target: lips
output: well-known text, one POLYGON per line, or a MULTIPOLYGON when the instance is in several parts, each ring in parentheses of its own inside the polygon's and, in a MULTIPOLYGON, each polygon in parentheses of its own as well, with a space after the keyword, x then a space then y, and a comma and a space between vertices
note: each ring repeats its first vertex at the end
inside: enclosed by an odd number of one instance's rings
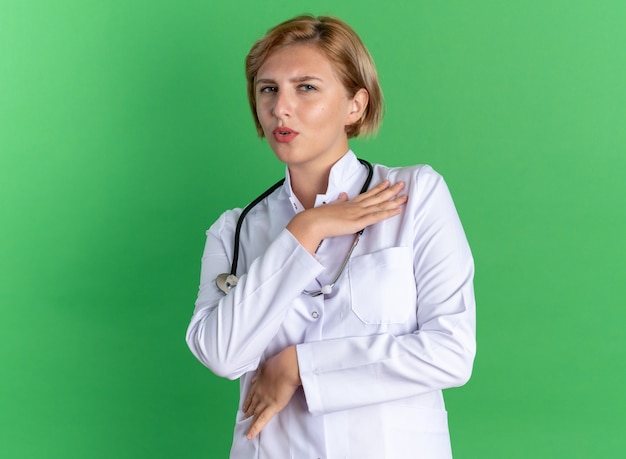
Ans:
POLYGON ((295 138, 299 133, 287 127, 282 126, 274 129, 272 133, 276 141, 285 143, 290 142, 295 139, 295 138))

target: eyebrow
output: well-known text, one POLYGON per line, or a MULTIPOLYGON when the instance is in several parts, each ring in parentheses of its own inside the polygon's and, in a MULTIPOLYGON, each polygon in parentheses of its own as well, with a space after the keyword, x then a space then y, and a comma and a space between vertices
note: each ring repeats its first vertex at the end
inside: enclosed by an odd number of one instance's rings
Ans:
MULTIPOLYGON (((302 76, 300 77, 291 78, 288 82, 294 83, 298 83, 315 80, 318 81, 322 81, 322 79, 318 77, 312 76, 302 76)), ((256 81, 256 85, 263 84, 276 84, 276 81, 270 78, 262 78, 264 79, 259 79, 256 81)))

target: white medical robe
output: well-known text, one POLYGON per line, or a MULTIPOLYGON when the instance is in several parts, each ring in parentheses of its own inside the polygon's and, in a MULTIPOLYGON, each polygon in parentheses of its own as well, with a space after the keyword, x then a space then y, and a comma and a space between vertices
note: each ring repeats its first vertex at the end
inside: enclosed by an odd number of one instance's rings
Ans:
MULTIPOLYGON (((302 294, 303 290, 313 290, 333 281, 353 241, 353 234, 324 240, 314 257, 305 250, 284 226, 303 208, 291 190, 288 174, 284 185, 249 212, 242 227, 238 268, 239 284, 226 296, 215 286, 216 275, 231 271, 235 226, 242 209, 227 211, 209 228, 202 262, 200 290, 186 339, 194 355, 217 375, 240 380, 241 394, 231 453, 232 459, 335 458, 368 459, 451 458, 451 450, 442 389, 464 384, 470 378, 475 352, 475 304, 473 288, 473 258, 444 179, 428 166, 392 168, 374 164, 372 187, 387 178, 392 183, 402 180, 409 198, 401 214, 366 228, 344 272, 331 294, 312 297, 302 294), (286 408, 272 419, 255 440, 244 438, 252 419, 244 420, 241 408, 255 372, 264 361, 290 345, 296 345, 302 385, 286 408)), ((336 200, 342 191, 356 197, 368 173, 350 150, 331 170, 327 194, 317 196, 316 206, 336 200)))

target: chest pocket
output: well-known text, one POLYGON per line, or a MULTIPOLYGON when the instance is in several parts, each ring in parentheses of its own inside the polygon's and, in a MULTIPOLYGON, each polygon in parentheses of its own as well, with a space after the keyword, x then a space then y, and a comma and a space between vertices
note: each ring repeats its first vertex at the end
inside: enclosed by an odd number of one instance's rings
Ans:
POLYGON ((403 323, 411 320, 411 313, 415 318, 416 310, 416 289, 413 268, 412 253, 409 247, 394 247, 351 259, 348 268, 352 309, 361 321, 367 324, 392 324, 403 323))

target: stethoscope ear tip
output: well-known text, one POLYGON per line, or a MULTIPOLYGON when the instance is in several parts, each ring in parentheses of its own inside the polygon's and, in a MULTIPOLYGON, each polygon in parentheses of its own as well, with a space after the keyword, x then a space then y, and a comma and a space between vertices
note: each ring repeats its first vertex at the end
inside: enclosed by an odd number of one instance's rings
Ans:
POLYGON ((226 273, 221 273, 223 274, 218 275, 215 281, 218 288, 227 295, 231 290, 231 289, 237 285, 238 279, 235 275, 226 273))

